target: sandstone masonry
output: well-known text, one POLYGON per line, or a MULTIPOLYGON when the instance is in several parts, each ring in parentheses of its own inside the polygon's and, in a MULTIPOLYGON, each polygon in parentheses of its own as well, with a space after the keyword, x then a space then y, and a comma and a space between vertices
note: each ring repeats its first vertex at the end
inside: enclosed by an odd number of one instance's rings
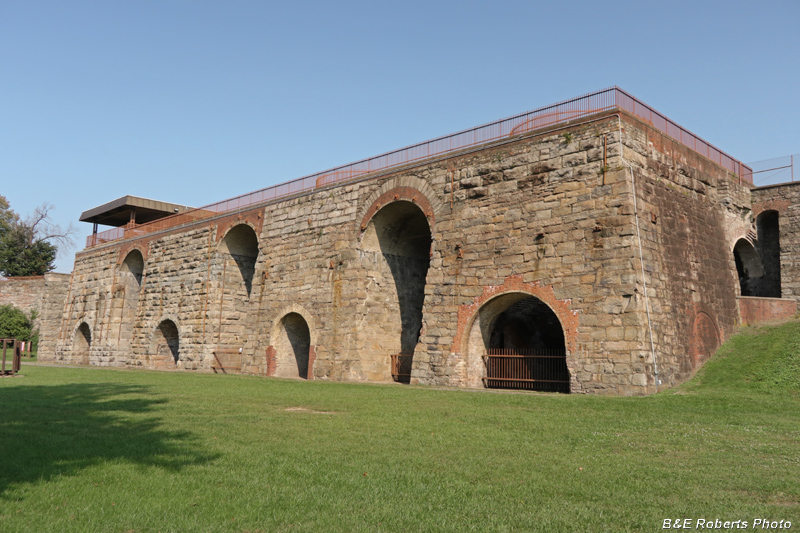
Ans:
POLYGON ((527 344, 565 350, 569 391, 626 395, 651 393, 689 378, 739 324, 737 298, 741 291, 732 246, 755 232, 749 186, 734 175, 633 116, 619 110, 528 133, 356 181, 328 186, 180 227, 89 248, 77 254, 75 267, 61 311, 54 349, 42 358, 68 363, 209 371, 223 367, 254 374, 353 381, 391 381, 391 355, 412 356, 411 383, 459 387, 483 387, 486 350, 527 344), (522 340, 523 322, 535 332, 522 340))

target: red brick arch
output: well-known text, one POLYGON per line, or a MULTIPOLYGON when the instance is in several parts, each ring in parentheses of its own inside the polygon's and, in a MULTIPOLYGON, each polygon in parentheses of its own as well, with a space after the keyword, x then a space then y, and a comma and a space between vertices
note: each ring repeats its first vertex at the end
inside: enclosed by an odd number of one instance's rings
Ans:
POLYGON ((507 277, 502 285, 484 287, 482 295, 476 298, 472 303, 459 306, 457 330, 451 352, 460 353, 470 326, 477 316, 479 310, 489 301, 504 294, 513 293, 524 293, 532 295, 548 305, 560 321, 564 334, 565 342, 568 353, 574 355, 577 349, 577 333, 579 320, 577 311, 571 309, 569 305, 570 301, 556 299, 552 286, 544 286, 537 282, 531 283, 523 282, 521 274, 507 277))
POLYGON ((785 199, 772 199, 760 202, 757 202, 752 205, 752 213, 754 218, 756 218, 763 212, 772 210, 782 214, 786 212, 790 205, 790 201, 785 199))
POLYGON ((692 368, 697 369, 716 352, 723 340, 722 334, 718 326, 716 321, 712 316, 704 307, 696 306, 692 326, 692 330, 690 342, 690 352, 692 368))
POLYGON ((373 216, 383 207, 393 202, 400 201, 407 201, 413 203, 419 207, 428 220, 431 233, 433 236, 435 223, 435 217, 433 205, 426 195, 416 188, 405 186, 399 186, 391 189, 380 195, 370 206, 367 210, 361 221, 360 228, 360 232, 364 232, 373 216))
POLYGON ((140 242, 134 242, 128 243, 120 247, 116 263, 118 266, 122 264, 129 253, 135 249, 141 253, 144 261, 148 261, 149 247, 149 241, 140 242))
POLYGON ((253 229, 258 239, 261 233, 263 222, 263 217, 262 210, 258 210, 241 213, 222 218, 217 221, 217 226, 216 241, 220 242, 230 230, 236 226, 244 224, 249 226, 253 229))

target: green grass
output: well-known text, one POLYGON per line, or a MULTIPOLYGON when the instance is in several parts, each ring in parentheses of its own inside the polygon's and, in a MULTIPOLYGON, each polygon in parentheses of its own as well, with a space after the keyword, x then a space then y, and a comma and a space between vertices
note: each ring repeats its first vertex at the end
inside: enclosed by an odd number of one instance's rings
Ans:
POLYGON ((401 386, 314 382, 200 374, 23 366, 24 377, 0 379, 0 531, 655 531, 668 518, 747 520, 762 518, 792 520, 794 530, 800 526, 800 322, 777 327, 745 330, 724 346, 695 379, 681 387, 651 397, 637 398, 474 392, 401 386))

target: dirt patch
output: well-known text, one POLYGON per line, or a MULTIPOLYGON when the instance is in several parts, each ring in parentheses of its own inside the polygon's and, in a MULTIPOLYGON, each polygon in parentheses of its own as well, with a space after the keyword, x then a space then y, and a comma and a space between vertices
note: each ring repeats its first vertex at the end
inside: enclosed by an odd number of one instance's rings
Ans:
POLYGON ((339 414, 341 413, 330 411, 318 411, 303 407, 289 407, 284 410, 291 412, 301 413, 314 414, 339 414))

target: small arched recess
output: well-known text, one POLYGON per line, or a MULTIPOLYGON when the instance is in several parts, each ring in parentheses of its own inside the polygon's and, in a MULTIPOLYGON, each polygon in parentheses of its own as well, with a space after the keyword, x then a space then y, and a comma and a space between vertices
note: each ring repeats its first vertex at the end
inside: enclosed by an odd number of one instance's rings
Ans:
POLYGON ((307 321, 301 313, 293 311, 284 315, 273 330, 272 341, 275 352, 275 370, 273 375, 277 377, 296 377, 307 379, 311 374, 311 348, 312 344, 310 327, 307 321))
POLYGON ((150 344, 150 362, 153 367, 158 368, 175 368, 178 364, 180 360, 180 334, 176 323, 170 319, 165 319, 160 321, 158 325, 153 331, 150 344))
POLYGON ((89 365, 90 361, 90 352, 92 341, 92 335, 90 326, 84 321, 77 327, 73 337, 73 344, 72 349, 73 355, 73 359, 76 364, 89 365))

